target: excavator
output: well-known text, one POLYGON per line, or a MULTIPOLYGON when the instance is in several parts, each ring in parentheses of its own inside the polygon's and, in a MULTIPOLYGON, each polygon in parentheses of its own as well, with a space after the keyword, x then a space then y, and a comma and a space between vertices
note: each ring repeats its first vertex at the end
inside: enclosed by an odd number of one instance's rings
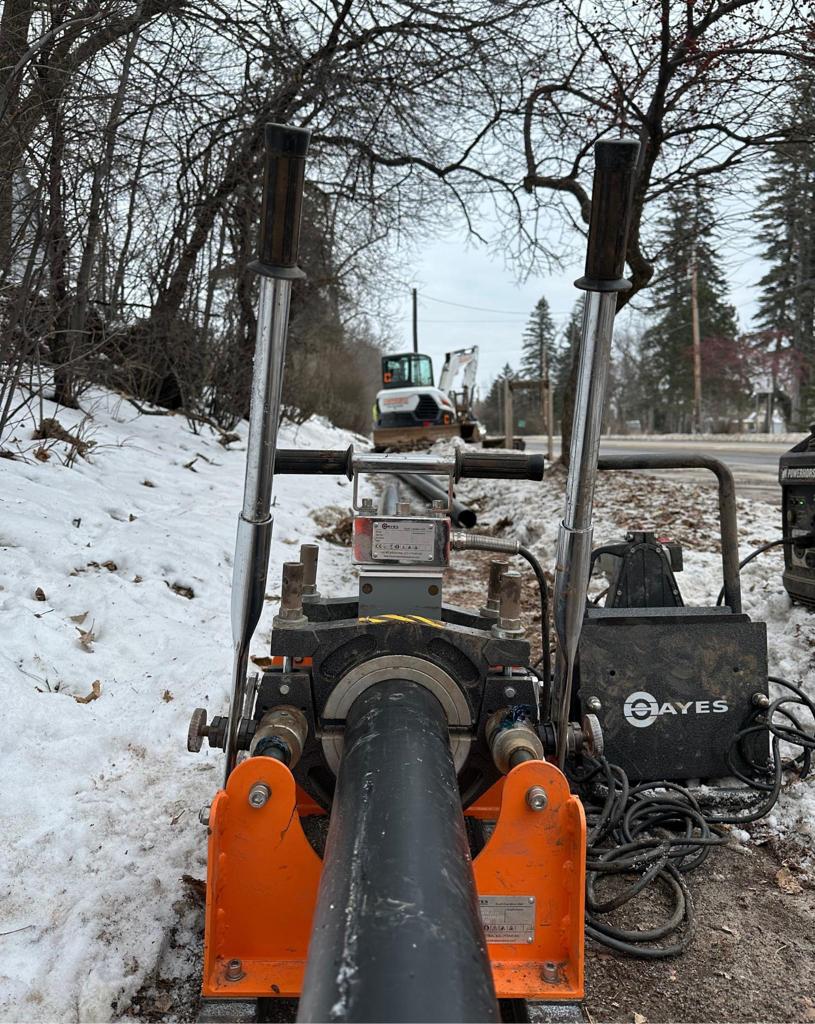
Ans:
POLYGON ((429 446, 436 440, 459 436, 466 442, 477 443, 481 438, 481 428, 472 410, 478 361, 478 348, 474 347, 447 352, 437 388, 434 384, 432 361, 429 356, 417 353, 388 354, 382 357, 382 389, 378 392, 374 408, 373 442, 375 451, 396 450, 413 450, 429 446), (461 377, 460 390, 453 390, 460 373, 461 377))

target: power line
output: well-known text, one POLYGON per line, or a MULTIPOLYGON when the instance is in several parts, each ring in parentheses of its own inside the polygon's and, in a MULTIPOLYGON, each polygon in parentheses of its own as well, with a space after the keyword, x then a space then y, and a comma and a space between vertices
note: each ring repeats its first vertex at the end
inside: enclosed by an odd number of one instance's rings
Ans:
POLYGON ((529 316, 529 312, 522 312, 518 311, 474 306, 441 299, 428 295, 423 292, 418 292, 422 299, 442 304, 475 311, 505 314, 516 316, 529 316))
MULTIPOLYGON (((475 306, 437 298, 429 295, 423 292, 418 292, 419 296, 423 299, 442 304, 480 312, 489 312, 509 315, 528 318, 533 315, 533 311, 519 311, 475 306)), ((567 316, 571 315, 571 311, 554 311, 550 310, 550 315, 557 316, 567 316)), ((425 321, 428 322, 442 322, 440 321, 425 321)))

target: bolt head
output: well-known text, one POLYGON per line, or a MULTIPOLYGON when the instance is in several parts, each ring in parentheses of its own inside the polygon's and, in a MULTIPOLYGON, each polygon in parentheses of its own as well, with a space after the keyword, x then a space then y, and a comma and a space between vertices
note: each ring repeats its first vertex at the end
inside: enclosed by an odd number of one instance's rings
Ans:
POLYGON ((602 709, 602 703, 598 696, 593 696, 588 699, 586 705, 587 709, 592 712, 595 713, 602 709))
POLYGON ((548 797, 546 791, 540 786, 532 786, 527 790, 525 799, 528 806, 532 811, 539 812, 544 810, 548 803, 548 797))
POLYGON ((285 696, 290 692, 290 688, 289 684, 282 683, 279 687, 279 693, 285 696))
POLYGON ((770 703, 769 697, 765 694, 757 691, 752 698, 752 704, 757 707, 764 708, 768 707, 770 703))
POLYGON ((516 692, 515 688, 511 686, 508 686, 504 688, 503 694, 506 699, 511 699, 516 696, 516 692))
POLYGON ((210 805, 206 804, 199 809, 198 816, 198 820, 202 825, 209 826, 210 816, 210 805))
POLYGON ((248 796, 248 801, 251 806, 256 809, 262 808, 267 802, 271 795, 271 790, 269 786, 262 782, 257 782, 251 787, 248 796))

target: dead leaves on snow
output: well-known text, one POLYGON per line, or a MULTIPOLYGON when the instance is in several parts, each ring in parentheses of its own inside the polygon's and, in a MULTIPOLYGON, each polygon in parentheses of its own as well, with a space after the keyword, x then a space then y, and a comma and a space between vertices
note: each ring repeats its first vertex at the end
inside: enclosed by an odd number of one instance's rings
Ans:
POLYGON ((89 629, 85 630, 78 626, 74 626, 78 633, 78 642, 83 649, 89 653, 93 653, 94 650, 93 645, 97 638, 95 633, 93 632, 94 620, 89 629))
POLYGON ((86 696, 73 695, 76 702, 82 704, 87 704, 98 699, 101 695, 101 681, 97 679, 91 685, 91 690, 86 696))

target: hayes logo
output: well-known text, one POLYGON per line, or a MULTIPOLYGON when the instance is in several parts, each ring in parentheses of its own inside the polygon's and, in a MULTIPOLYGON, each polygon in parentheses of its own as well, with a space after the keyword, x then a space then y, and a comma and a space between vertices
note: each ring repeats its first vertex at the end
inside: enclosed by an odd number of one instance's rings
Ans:
POLYGON ((628 723, 637 728, 644 728, 652 725, 656 718, 665 715, 686 715, 691 712, 697 714, 724 713, 730 710, 725 700, 669 701, 660 704, 653 695, 646 691, 636 691, 628 696, 624 702, 623 713, 628 723))

